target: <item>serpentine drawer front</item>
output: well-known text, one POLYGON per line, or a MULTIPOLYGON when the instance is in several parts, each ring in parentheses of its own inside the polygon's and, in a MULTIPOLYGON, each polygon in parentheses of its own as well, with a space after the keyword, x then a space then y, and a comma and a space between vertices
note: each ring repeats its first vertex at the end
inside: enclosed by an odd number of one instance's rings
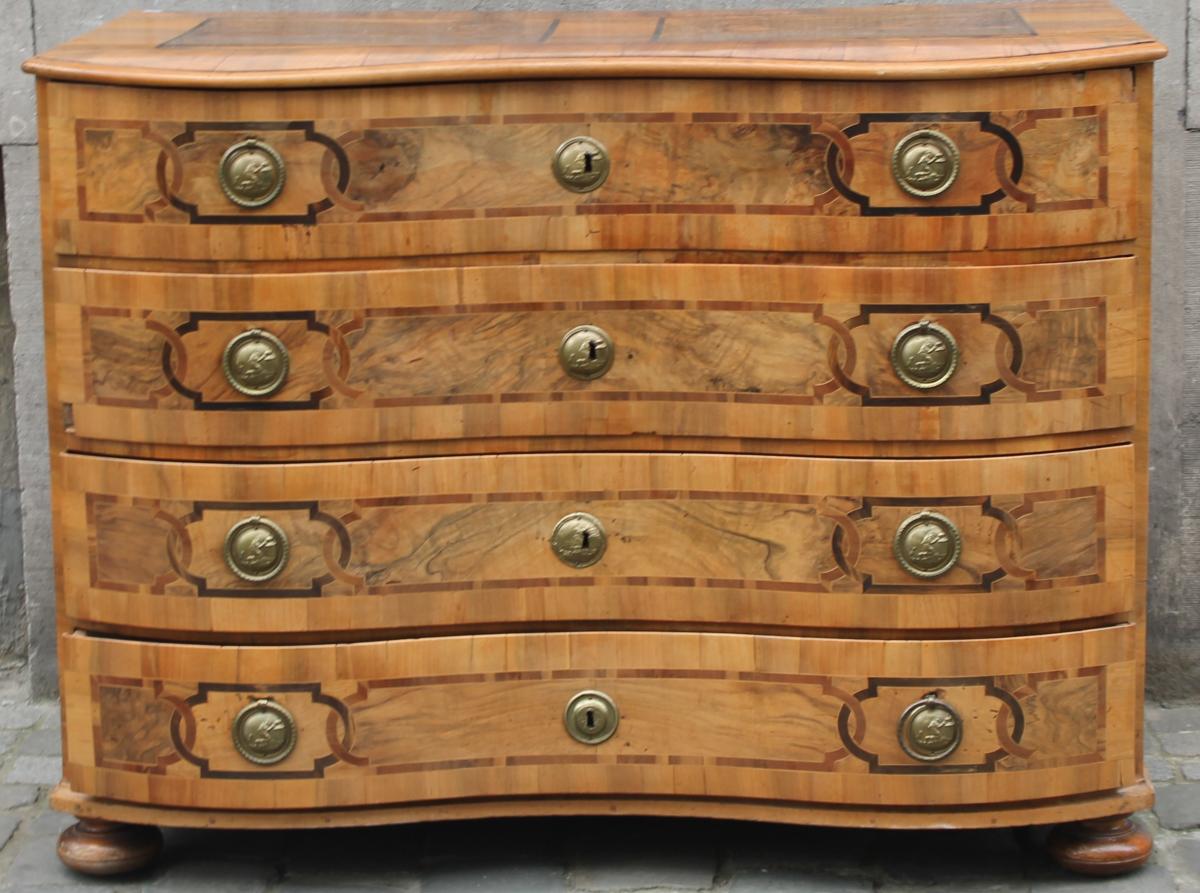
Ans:
POLYGON ((241 449, 365 443, 383 451, 412 450, 433 441, 587 436, 586 448, 604 447, 603 439, 642 436, 705 438, 740 448, 730 435, 747 440, 982 439, 1118 428, 1133 423, 1137 316, 1133 298, 1136 262, 1127 258, 1073 263, 933 269, 711 265, 480 267, 465 277, 452 270, 220 276, 59 270, 55 275, 62 302, 55 307, 60 402, 71 407, 74 438, 117 444, 135 441, 158 453, 186 445, 241 449))
POLYGON ((162 843, 152 826, 294 828, 519 815, 652 814, 913 829, 1062 823, 1049 849, 1068 868, 1109 874, 1145 863, 1150 843, 1125 816, 1152 803, 1141 747, 1146 562, 1152 67, 1164 48, 1103 0, 673 13, 135 13, 26 63, 38 77, 49 412, 66 771, 52 803, 81 818, 59 841, 62 860, 92 874, 144 866, 162 843))
POLYGON ((63 700, 68 714, 91 719, 70 727, 65 763, 71 786, 116 800, 169 805, 185 794, 198 808, 277 809, 369 805, 489 797, 589 795, 759 799, 894 807, 1038 800, 1118 787, 1134 772, 1135 739, 1130 725, 1136 701, 1133 629, 1119 626, 1101 630, 1024 638, 924 643, 666 633, 588 633, 429 639, 281 648, 180 647, 65 635, 63 700), (600 740, 580 740, 591 707, 590 725, 610 734, 600 740), (571 708, 577 695, 596 692, 580 717, 571 708))
POLYGON ((56 253, 202 260, 414 255, 466 252, 618 249, 800 251, 1019 249, 1121 241, 1136 236, 1136 108, 1132 72, 1128 68, 1025 80, 892 85, 630 80, 391 87, 337 92, 181 93, 52 83, 46 95, 54 203, 61 222, 54 245, 56 253), (301 241, 290 236, 297 225, 311 228, 301 241))
POLYGON ((224 466, 65 457, 61 510, 75 535, 63 544, 64 604, 73 623, 171 630, 172 639, 216 632, 246 634, 583 622, 679 622, 732 625, 910 630, 1031 625, 1128 614, 1133 605, 1132 449, 1114 447, 1022 458, 895 461, 638 454, 580 454, 450 458, 343 464, 224 466), (593 519, 557 530, 558 522, 581 513, 593 519))

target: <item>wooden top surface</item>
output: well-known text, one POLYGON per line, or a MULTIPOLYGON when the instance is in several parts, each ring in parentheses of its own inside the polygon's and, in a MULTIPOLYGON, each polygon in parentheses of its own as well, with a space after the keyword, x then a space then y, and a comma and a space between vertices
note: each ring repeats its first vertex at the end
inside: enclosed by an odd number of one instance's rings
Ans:
POLYGON ((430 13, 322 14, 266 13, 133 13, 27 61, 24 70, 47 78, 107 83, 214 88, 285 87, 559 77, 733 77, 867 79, 924 79, 1031 74, 1132 64, 1162 57, 1166 49, 1106 0, 1066 1, 762 11, 430 13))

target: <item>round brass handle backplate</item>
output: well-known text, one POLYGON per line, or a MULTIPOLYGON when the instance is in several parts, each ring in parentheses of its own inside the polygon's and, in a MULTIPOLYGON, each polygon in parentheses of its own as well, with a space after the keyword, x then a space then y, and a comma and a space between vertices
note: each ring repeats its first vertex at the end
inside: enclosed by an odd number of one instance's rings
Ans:
POLYGON ((891 351, 891 362, 896 375, 908 386, 923 390, 937 388, 949 380, 958 367, 960 354, 957 343, 951 332, 937 324, 925 319, 902 329, 894 340, 891 351))
POLYGON ((962 722, 960 716, 949 704, 932 696, 928 696, 908 706, 901 715, 898 731, 899 742, 905 753, 917 760, 932 762, 946 758, 956 750, 962 740, 962 722))
POLYGON ((584 193, 597 189, 604 183, 610 172, 610 159, 607 149, 597 140, 588 136, 576 136, 565 141, 559 146, 554 155, 552 165, 554 174, 560 185, 573 192, 584 193))
POLYGON ((226 562, 231 571, 241 579, 251 582, 265 582, 275 577, 282 571, 288 560, 289 546, 287 536, 277 524, 265 518, 253 515, 233 525, 227 533, 224 548, 226 562))
POLYGON ((236 143, 228 148, 220 160, 218 175, 222 190, 232 202, 242 207, 251 209, 265 206, 274 200, 282 191, 286 177, 285 164, 280 154, 267 143, 251 138, 236 143))
POLYGON ((287 378, 290 363, 288 350, 282 341, 271 333, 258 329, 252 329, 241 333, 230 340, 223 353, 222 366, 225 377, 231 386, 241 394, 252 397, 267 397, 279 390, 287 378))
POLYGON ((907 518, 897 528, 893 543, 895 557, 904 569, 913 575, 924 578, 934 578, 946 573, 954 567, 961 555, 962 541, 959 532, 953 522, 944 515, 930 511, 923 511, 907 518))
POLYGON ((576 512, 565 516, 556 524, 550 539, 550 545, 555 555, 566 564, 576 568, 584 568, 596 564, 602 557, 606 549, 607 541, 606 533, 602 524, 595 516, 582 512, 576 512))
POLYGON ((619 714, 615 704, 609 696, 601 692, 589 690, 578 693, 570 699, 564 712, 564 724, 568 733, 576 740, 586 744, 596 745, 608 740, 616 732, 619 722, 619 714))
POLYGON ((952 186, 958 176, 960 167, 960 153, 954 142, 940 131, 925 129, 906 134, 895 146, 892 159, 893 174, 898 184, 906 193, 919 198, 930 198, 942 194, 952 186))
POLYGON ((244 707, 235 717, 232 728, 233 742, 239 753, 250 762, 261 765, 269 765, 280 762, 288 756, 294 748, 298 737, 295 721, 290 712, 279 704, 270 700, 260 699, 244 707))
POLYGON ((577 379, 590 380, 601 377, 612 367, 615 351, 612 340, 604 330, 592 325, 581 325, 570 330, 564 335, 559 348, 559 357, 562 367, 567 374, 577 379))

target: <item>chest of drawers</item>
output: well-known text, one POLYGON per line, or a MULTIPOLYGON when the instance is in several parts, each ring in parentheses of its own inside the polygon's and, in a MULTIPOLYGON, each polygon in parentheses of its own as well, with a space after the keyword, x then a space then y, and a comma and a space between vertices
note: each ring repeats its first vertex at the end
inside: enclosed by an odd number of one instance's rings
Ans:
POLYGON ((154 858, 160 825, 248 828, 331 826, 506 815, 657 814, 903 828, 1055 824, 1050 850, 1069 868, 1107 874, 1140 866, 1151 844, 1127 816, 1153 802, 1140 755, 1145 559, 1151 64, 1164 50, 1108 4, 1083 2, 771 12, 322 16, 132 14, 27 63, 39 87, 65 777, 52 802, 81 819, 59 842, 64 861, 92 874, 127 870, 154 858))

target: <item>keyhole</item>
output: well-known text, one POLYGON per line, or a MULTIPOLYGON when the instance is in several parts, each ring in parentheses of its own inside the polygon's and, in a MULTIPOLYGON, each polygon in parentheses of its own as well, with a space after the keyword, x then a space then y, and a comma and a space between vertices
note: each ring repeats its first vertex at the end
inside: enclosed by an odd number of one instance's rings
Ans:
MULTIPOLYGON (((590 531, 584 530, 582 534, 581 548, 585 550, 589 548, 590 540, 590 531)), ((589 714, 590 717, 590 711, 589 714)))
POLYGON ((592 153, 584 153, 583 157, 584 159, 584 169, 585 173, 591 173, 593 170, 593 165, 592 163, 593 157, 592 153))
POLYGON ((589 731, 593 731, 596 727, 594 709, 589 708, 586 712, 585 722, 589 731))
POLYGON ((589 340, 588 344, 589 360, 594 361, 597 359, 597 342, 594 340, 589 340))

